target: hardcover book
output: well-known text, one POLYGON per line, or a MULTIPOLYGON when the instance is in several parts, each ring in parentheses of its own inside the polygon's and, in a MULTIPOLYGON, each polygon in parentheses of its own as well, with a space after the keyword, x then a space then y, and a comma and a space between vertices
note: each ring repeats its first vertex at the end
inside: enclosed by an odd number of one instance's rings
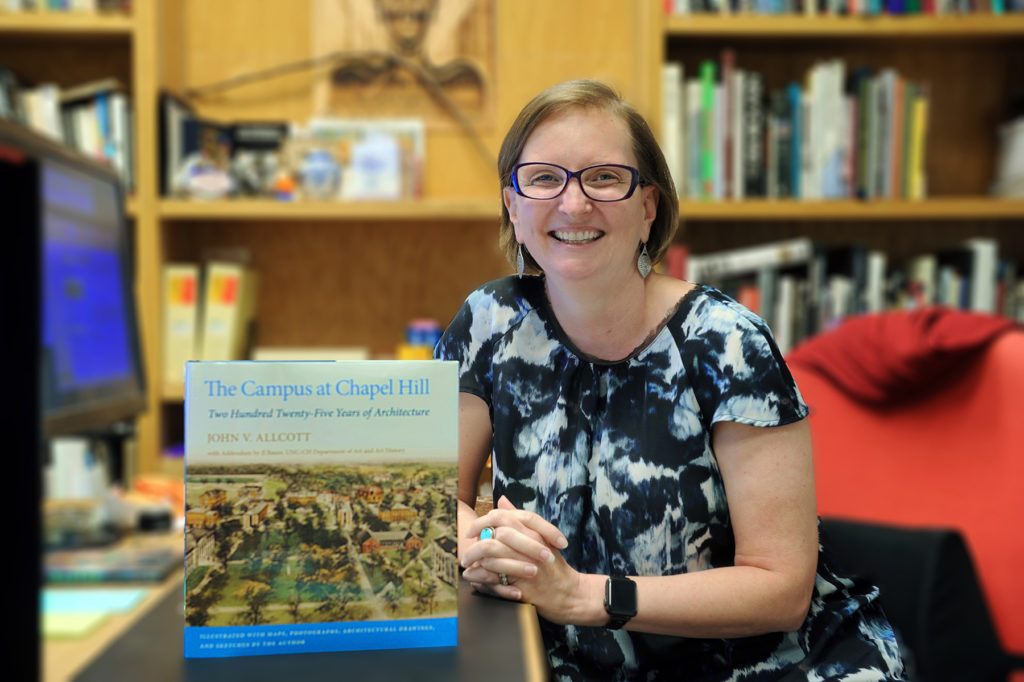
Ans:
POLYGON ((431 361, 304 362, 191 362, 186 369, 185 419, 186 459, 185 657, 190 658, 285 653, 452 646, 456 643, 458 569, 456 555, 457 364, 431 361))

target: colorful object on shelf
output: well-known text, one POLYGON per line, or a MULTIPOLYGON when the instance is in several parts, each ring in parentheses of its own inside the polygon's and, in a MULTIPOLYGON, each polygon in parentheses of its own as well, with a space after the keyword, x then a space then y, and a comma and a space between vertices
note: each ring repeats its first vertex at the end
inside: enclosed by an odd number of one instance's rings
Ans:
POLYGON ((431 359, 433 355, 433 349, 440 337, 442 332, 441 326, 436 320, 427 318, 418 318, 410 321, 406 329, 406 341, 398 345, 395 356, 399 359, 431 359))
POLYGON ((308 199, 321 200, 337 199, 341 184, 341 167, 328 150, 320 148, 313 148, 306 153, 300 171, 304 196, 308 199))

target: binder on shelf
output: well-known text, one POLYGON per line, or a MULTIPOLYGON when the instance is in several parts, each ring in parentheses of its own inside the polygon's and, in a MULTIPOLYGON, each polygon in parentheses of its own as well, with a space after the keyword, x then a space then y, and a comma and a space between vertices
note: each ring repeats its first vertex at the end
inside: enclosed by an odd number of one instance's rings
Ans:
POLYGON ((185 363, 197 359, 197 337, 199 308, 198 303, 200 284, 200 269, 197 264, 185 263, 170 263, 164 266, 163 275, 163 299, 164 303, 163 326, 164 345, 163 350, 163 381, 168 386, 184 386, 185 363))
POLYGON ((199 360, 207 361, 224 361, 244 359, 247 354, 256 301, 257 276, 254 270, 244 264, 224 261, 208 261, 205 268, 199 360))

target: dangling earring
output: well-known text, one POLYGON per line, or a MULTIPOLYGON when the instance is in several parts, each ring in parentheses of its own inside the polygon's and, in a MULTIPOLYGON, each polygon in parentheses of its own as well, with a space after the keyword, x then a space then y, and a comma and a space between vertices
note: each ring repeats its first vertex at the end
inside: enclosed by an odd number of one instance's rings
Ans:
POLYGON ((522 244, 519 244, 517 251, 517 277, 522 278, 524 274, 525 268, 525 263, 522 248, 522 244))
POLYGON ((646 279, 650 273, 652 268, 652 262, 648 253, 646 243, 642 243, 642 250, 637 261, 637 268, 642 277, 646 279))

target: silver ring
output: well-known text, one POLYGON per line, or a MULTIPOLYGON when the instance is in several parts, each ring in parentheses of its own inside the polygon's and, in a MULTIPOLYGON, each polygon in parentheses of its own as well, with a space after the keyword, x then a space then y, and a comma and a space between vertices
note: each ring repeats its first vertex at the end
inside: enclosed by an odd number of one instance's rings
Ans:
POLYGON ((510 584, 507 575, 503 573, 499 573, 498 575, 500 581, 503 586, 507 586, 510 584))
POLYGON ((493 539, 495 535, 495 529, 492 527, 485 527, 481 532, 479 538, 480 540, 493 539))

